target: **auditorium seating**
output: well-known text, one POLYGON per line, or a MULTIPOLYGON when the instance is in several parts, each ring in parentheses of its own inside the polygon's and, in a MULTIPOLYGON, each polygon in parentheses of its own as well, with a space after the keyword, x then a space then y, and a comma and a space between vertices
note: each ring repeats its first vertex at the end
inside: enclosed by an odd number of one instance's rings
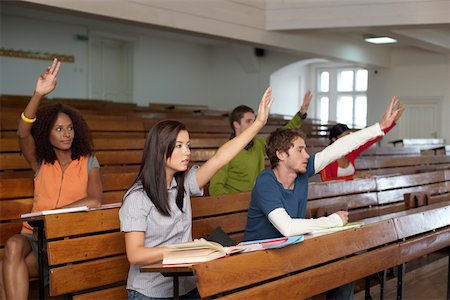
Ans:
MULTIPOLYGON (((217 148, 228 140, 229 131, 226 117, 218 111, 207 112, 207 108, 174 105, 172 109, 164 105, 144 108, 126 104, 116 107, 114 103, 106 103, 88 100, 77 104, 85 116, 93 134, 97 157, 100 161, 105 203, 120 202, 126 189, 131 185, 137 174, 147 131, 160 119, 174 118, 185 122, 191 134, 192 148, 191 163, 202 163, 214 154, 217 148), (100 114, 106 107, 111 114, 100 114)), ((351 221, 405 210, 402 194, 414 192, 430 192, 430 204, 449 200, 450 186, 450 156, 419 156, 410 149, 395 147, 394 154, 385 149, 369 149, 366 157, 361 157, 357 162, 358 170, 380 175, 396 175, 336 182, 310 184, 308 210, 309 216, 316 216, 319 208, 332 207, 343 202, 348 204, 351 221)), ((62 262, 53 256, 51 264, 54 268, 50 283, 50 295, 73 294, 75 299, 101 298, 117 294, 123 296, 127 265, 122 242, 123 237, 118 231, 117 209, 90 211, 113 227, 101 228, 82 226, 87 231, 77 232, 77 223, 73 223, 79 213, 75 214, 55 216, 57 221, 66 218, 70 228, 59 234, 46 233, 50 241, 48 255, 67 256, 67 260, 62 262), (85 264, 99 268, 100 272, 108 272, 108 263, 120 270, 111 282, 102 277, 97 281, 87 278, 78 285, 68 282, 65 274, 80 270, 79 277, 87 272, 78 265, 85 264), (80 235, 92 238, 76 240, 81 243, 69 254, 54 249, 63 249, 80 235), (94 241, 96 253, 82 254, 95 248, 81 249, 84 241, 94 241), (119 248, 112 249, 108 248, 111 243, 105 236, 112 237, 119 248)), ((15 133, 20 112, 14 104, 23 103, 17 107, 23 108, 28 100, 12 99, 10 103, 0 97, 2 103, 9 103, 0 120, 0 221, 0 256, 3 255, 3 246, 8 237, 20 230, 21 223, 4 222, 16 218, 31 209, 33 193, 32 172, 20 153, 15 133)), ((250 193, 244 193, 236 195, 196 197, 192 199, 193 213, 193 237, 208 236, 218 225, 237 242, 242 240, 245 226, 250 193)), ((328 145, 323 131, 316 131, 321 126, 312 122, 304 126, 315 136, 307 140, 308 147, 319 150, 328 145)), ((265 134, 287 122, 283 118, 271 118, 263 133, 265 134)), ((71 100, 65 100, 72 106, 71 100)))

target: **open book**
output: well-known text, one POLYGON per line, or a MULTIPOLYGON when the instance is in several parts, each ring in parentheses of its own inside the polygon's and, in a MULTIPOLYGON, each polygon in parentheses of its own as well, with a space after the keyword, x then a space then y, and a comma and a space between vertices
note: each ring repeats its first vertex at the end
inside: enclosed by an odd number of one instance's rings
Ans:
POLYGON ((21 215, 21 218, 26 218, 38 216, 42 216, 54 214, 58 214, 74 212, 87 211, 90 209, 86 206, 78 206, 80 207, 60 208, 61 209, 46 210, 37 212, 33 212, 24 214, 21 215))
POLYGON ((164 256, 162 264, 192 264, 197 263, 204 262, 227 256, 234 253, 240 252, 244 250, 244 248, 240 246, 235 246, 225 247, 216 242, 208 241, 202 238, 200 239, 193 240, 195 241, 178 244, 167 245, 166 247, 173 249, 173 251, 167 252, 164 256))

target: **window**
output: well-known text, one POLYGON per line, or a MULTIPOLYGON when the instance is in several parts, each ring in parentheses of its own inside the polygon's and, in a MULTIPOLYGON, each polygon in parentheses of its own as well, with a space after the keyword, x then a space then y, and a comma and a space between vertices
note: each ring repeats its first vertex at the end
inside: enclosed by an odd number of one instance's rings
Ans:
POLYGON ((322 123, 326 123, 330 120, 334 120, 339 123, 343 123, 353 127, 365 127, 367 124, 367 100, 368 72, 366 69, 356 68, 325 68, 317 69, 317 94, 318 116, 322 123))

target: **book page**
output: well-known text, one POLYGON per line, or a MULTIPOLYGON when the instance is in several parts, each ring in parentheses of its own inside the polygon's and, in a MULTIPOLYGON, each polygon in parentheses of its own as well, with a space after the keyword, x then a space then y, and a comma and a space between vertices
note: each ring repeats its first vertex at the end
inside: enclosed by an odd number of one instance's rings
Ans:
POLYGON ((191 264, 209 261, 212 260, 223 257, 227 255, 225 252, 209 248, 198 248, 196 249, 179 249, 175 250, 165 253, 162 263, 165 264, 191 264))
POLYGON ((347 224, 343 226, 335 226, 327 228, 320 229, 310 233, 307 235, 315 235, 313 236, 327 234, 339 231, 345 230, 362 226, 364 224, 361 222, 352 222, 347 224))
POLYGON ((181 250, 190 250, 206 248, 212 249, 226 253, 226 248, 221 245, 215 242, 205 240, 205 239, 201 238, 199 239, 195 239, 194 241, 190 242, 183 243, 177 244, 167 245, 165 246, 172 249, 181 250))

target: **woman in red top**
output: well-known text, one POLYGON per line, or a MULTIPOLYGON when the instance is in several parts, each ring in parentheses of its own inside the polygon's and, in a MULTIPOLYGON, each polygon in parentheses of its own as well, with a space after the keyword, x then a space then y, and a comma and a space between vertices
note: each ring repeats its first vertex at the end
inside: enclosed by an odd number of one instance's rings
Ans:
MULTIPOLYGON (((362 152, 380 140, 383 137, 381 136, 372 140, 361 146, 357 149, 342 157, 325 167, 320 173, 322 181, 341 180, 349 180, 353 179, 356 171, 355 160, 359 157, 362 152)), ((349 134, 351 132, 347 125, 338 123, 331 128, 329 138, 331 143, 344 136, 349 134)), ((396 125, 395 121, 391 126, 385 129, 384 132, 386 134, 396 125)), ((398 120, 405 108, 401 107, 401 110, 396 120, 398 120)))

